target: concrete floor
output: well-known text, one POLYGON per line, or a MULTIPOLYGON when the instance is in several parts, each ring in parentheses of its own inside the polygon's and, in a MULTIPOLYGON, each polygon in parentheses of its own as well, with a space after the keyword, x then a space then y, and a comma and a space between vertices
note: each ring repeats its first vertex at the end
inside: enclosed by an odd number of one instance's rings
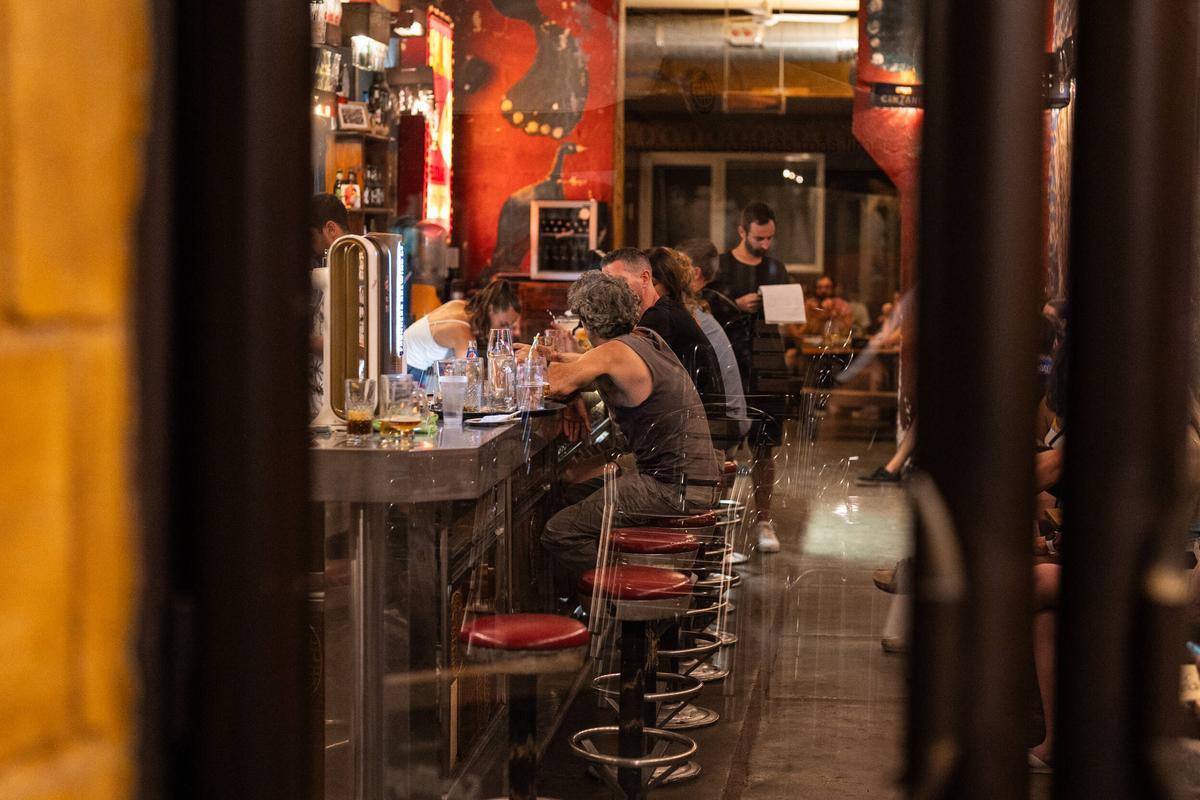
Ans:
MULTIPOLYGON (((655 791, 654 797, 723 800, 789 798, 843 799, 900 797, 905 699, 905 658, 882 653, 878 639, 892 598, 872 586, 871 570, 894 562, 909 551, 909 526, 901 488, 854 486, 854 478, 888 460, 892 443, 858 441, 794 443, 779 454, 775 511, 782 553, 757 555, 739 569, 745 581, 733 598, 738 610, 730 619, 740 637, 730 679, 707 685, 697 704, 720 711, 720 724, 691 733, 699 745, 703 774, 692 782, 655 791)), ((541 791, 548 796, 578 800, 610 797, 602 786, 589 778, 566 744, 566 735, 589 725, 611 724, 614 716, 585 691, 576 702, 543 761, 541 791)))

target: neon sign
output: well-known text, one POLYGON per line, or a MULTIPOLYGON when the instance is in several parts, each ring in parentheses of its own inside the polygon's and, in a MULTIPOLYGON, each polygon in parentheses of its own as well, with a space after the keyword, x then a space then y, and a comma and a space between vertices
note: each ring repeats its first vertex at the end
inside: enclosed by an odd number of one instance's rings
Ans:
POLYGON ((430 8, 428 20, 428 65, 433 69, 434 113, 427 116, 426 133, 426 151, 424 185, 425 193, 425 218, 440 223, 449 233, 451 226, 451 188, 453 133, 453 24, 449 18, 430 8))

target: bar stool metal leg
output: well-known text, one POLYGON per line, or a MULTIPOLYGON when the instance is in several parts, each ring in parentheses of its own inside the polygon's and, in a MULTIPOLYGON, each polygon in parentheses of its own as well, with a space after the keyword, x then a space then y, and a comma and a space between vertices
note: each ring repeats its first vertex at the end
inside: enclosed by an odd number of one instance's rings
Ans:
POLYGON ((537 745, 536 740, 537 705, 537 675, 511 674, 508 679, 509 693, 509 736, 510 744, 509 767, 509 800, 536 800, 537 745))
MULTIPOLYGON (((648 631, 644 622, 626 620, 621 623, 621 673, 618 750, 620 757, 635 759, 642 757, 646 752, 645 727, 645 681, 648 657, 648 631)), ((642 800, 646 797, 640 768, 620 767, 618 771, 618 783, 628 800, 642 800)))

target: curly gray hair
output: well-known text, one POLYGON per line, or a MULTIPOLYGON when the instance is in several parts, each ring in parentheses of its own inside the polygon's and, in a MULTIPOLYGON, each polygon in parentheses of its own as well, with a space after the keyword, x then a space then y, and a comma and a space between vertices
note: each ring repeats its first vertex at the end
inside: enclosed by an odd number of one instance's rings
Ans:
POLYGON ((641 315, 640 303, 637 297, 623 280, 609 276, 599 271, 589 271, 580 276, 571 287, 568 297, 569 307, 579 318, 591 336, 609 340, 628 333, 635 327, 641 315))

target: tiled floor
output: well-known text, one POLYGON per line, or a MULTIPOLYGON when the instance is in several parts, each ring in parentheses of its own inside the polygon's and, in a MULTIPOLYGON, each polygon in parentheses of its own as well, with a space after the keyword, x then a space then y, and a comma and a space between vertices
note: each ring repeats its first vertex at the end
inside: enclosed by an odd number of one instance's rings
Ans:
MULTIPOLYGON (((891 443, 853 441, 795 445, 780 455, 776 515, 783 552, 768 556, 756 554, 739 570, 745 579, 734 600, 738 607, 732 619, 741 639, 734 651, 734 674, 726 681, 707 685, 697 703, 722 712, 719 725, 694 732, 704 773, 693 782, 656 791, 654 797, 705 800, 797 798, 843 799, 900 797, 905 689, 904 658, 882 653, 878 639, 892 598, 872 586, 871 570, 894 562, 909 550, 909 526, 901 489, 854 486, 854 477, 886 461, 891 443)), ((594 724, 610 724, 613 717, 585 693, 576 703, 543 762, 541 791, 548 796, 585 800, 610 796, 602 786, 588 778, 565 744, 568 733, 594 724)))

